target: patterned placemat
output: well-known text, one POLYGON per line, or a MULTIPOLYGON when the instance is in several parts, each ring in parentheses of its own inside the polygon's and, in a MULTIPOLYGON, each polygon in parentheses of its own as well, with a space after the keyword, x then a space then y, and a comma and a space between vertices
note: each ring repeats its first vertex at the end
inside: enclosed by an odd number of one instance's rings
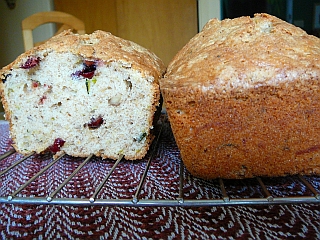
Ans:
MULTIPOLYGON (((297 239, 301 238, 312 239, 320 239, 320 204, 265 205, 198 207, 140 207, 45 205, 27 205, 3 203, 0 210, 0 235, 2 239, 181 239, 297 239)), ((178 197, 180 155, 172 134, 169 124, 165 124, 156 152, 155 157, 150 166, 140 197, 147 199, 174 199, 178 197)), ((132 198, 146 166, 148 157, 138 162, 125 161, 121 162, 96 198, 132 198)), ((114 161, 92 158, 57 195, 57 197, 76 198, 87 198, 91 196, 99 184, 113 165, 114 161)), ((59 161, 18 194, 22 197, 40 197, 46 196, 56 189, 84 160, 80 158, 73 158, 66 156, 59 161)), ((0 188, 0 196, 6 196, 14 191, 37 172, 52 161, 51 155, 40 156, 35 155, 1 177, 0 188)), ((219 184, 216 180, 208 181, 194 178, 184 170, 184 195, 186 199, 220 198, 222 193, 215 187, 219 184)), ((251 180, 226 181, 229 196, 240 196, 244 194, 250 197, 256 197, 262 193, 251 180)), ((274 195, 281 195, 285 192, 298 192, 309 195, 308 190, 295 181, 294 177, 269 180, 274 195)), ((0 122, 0 154, 11 149, 11 140, 9 135, 7 122, 0 122)), ((0 161, 0 172, 22 157, 18 154, 14 154, 4 160, 0 161)), ((311 176, 307 179, 312 182, 316 189, 320 190, 320 179, 316 176, 311 176)))

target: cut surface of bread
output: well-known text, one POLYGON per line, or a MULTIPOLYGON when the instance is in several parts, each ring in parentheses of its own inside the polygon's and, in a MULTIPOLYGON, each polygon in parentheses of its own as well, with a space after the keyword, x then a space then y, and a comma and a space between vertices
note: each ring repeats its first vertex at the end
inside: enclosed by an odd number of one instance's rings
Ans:
POLYGON ((86 157, 92 154, 106 158, 116 159, 121 155, 130 160, 141 159, 146 153, 153 138, 151 131, 153 127, 153 117, 159 102, 160 92, 158 82, 164 71, 163 63, 151 52, 136 44, 101 31, 97 31, 90 35, 78 35, 66 31, 45 43, 19 56, 16 61, 1 70, 2 81, 0 86, 6 117, 10 124, 10 130, 14 143, 13 145, 18 152, 25 154, 32 152, 42 153, 48 150, 58 154, 65 153, 72 156, 86 157))

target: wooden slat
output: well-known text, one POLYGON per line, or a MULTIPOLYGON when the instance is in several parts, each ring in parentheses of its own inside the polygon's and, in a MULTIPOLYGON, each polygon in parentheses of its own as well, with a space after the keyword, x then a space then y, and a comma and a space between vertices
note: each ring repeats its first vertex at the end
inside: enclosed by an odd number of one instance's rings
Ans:
POLYGON ((197 22, 197 0, 128 0, 97 0, 93 1, 87 0, 54 0, 56 10, 67 12, 83 20, 86 26, 86 32, 90 33, 98 29, 110 32, 115 35, 135 42, 155 52, 167 65, 174 56, 198 31, 197 22))

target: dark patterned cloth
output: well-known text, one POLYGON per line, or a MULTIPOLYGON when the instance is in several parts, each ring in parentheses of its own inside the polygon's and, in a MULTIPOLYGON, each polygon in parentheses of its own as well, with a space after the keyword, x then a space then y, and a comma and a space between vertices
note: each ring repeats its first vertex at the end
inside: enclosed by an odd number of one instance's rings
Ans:
MULTIPOLYGON (((0 235, 2 239, 297 239, 301 238, 312 239, 320 239, 320 203, 306 204, 264 205, 246 205, 202 207, 182 207, 178 206, 162 207, 143 207, 80 205, 65 205, 13 204, 8 202, 1 203, 0 216, 0 235)), ((177 199, 179 195, 179 177, 180 155, 171 132, 169 124, 165 124, 153 159, 139 197, 141 199, 177 199)), ((146 166, 150 153, 142 161, 122 161, 97 195, 97 199, 129 199, 134 196, 146 166)), ((115 161, 93 158, 57 193, 56 198, 72 198, 89 199, 95 191, 113 165, 115 161)), ((27 198, 48 196, 82 163, 84 159, 65 156, 29 185, 16 195, 27 198)), ((0 176, 0 197, 7 197, 15 191, 36 173, 53 161, 50 155, 41 156, 34 155, 11 170, 0 176)), ((208 181, 194 178, 184 169, 184 199, 208 199, 222 198, 218 180, 208 181)), ((309 195, 310 191, 298 182, 294 176, 285 178, 266 179, 271 193, 275 196, 280 196, 294 194, 309 195)), ((254 179, 233 181, 225 181, 227 193, 231 197, 256 197, 264 195, 254 179)), ((8 124, 2 123, 0 127, 0 155, 12 148, 8 130, 8 124)), ((7 168, 22 157, 18 154, 14 154, 0 161, 0 172, 7 168)), ((315 176, 306 177, 320 193, 320 176, 315 176)))

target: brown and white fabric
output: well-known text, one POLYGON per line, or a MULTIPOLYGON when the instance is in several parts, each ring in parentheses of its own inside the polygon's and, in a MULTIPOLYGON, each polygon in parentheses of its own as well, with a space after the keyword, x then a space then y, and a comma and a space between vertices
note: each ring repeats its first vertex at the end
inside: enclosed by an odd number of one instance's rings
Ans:
MULTIPOLYGON (((0 233, 1 239, 302 239, 320 239, 320 204, 258 205, 223 206, 205 207, 140 207, 59 205, 15 204, 8 203, 1 203, 0 214, 0 233)), ((179 195, 179 167, 181 159, 169 125, 165 123, 158 145, 155 156, 151 163, 146 179, 139 197, 143 199, 176 199, 179 195)), ((96 198, 101 199, 129 199, 133 197, 145 168, 149 155, 141 161, 124 161, 119 164, 96 198)), ((114 161, 92 158, 70 181, 57 195, 58 198, 89 198, 104 178, 113 165, 114 161)), ((72 158, 67 156, 60 160, 18 194, 19 197, 46 197, 56 189, 85 159, 79 158, 72 158)), ((0 197, 7 196, 18 188, 52 160, 50 155, 41 156, 35 155, 1 176, 0 187, 0 197)), ((218 180, 208 181, 194 178, 184 170, 184 199, 208 199, 221 197, 218 180)), ((295 181, 295 177, 266 179, 273 194, 278 195, 295 193, 304 194, 309 191, 295 181)), ((244 195, 251 197, 256 197, 262 193, 256 186, 253 179, 233 181, 229 180, 225 182, 228 194, 233 197, 240 197, 244 195)), ((0 155, 11 148, 11 141, 8 130, 8 124, 4 121, 0 126, 0 155)), ((0 172, 7 168, 22 157, 18 154, 14 154, 0 162, 0 172)), ((320 188, 320 176, 305 177, 314 185, 318 192, 320 188)))

